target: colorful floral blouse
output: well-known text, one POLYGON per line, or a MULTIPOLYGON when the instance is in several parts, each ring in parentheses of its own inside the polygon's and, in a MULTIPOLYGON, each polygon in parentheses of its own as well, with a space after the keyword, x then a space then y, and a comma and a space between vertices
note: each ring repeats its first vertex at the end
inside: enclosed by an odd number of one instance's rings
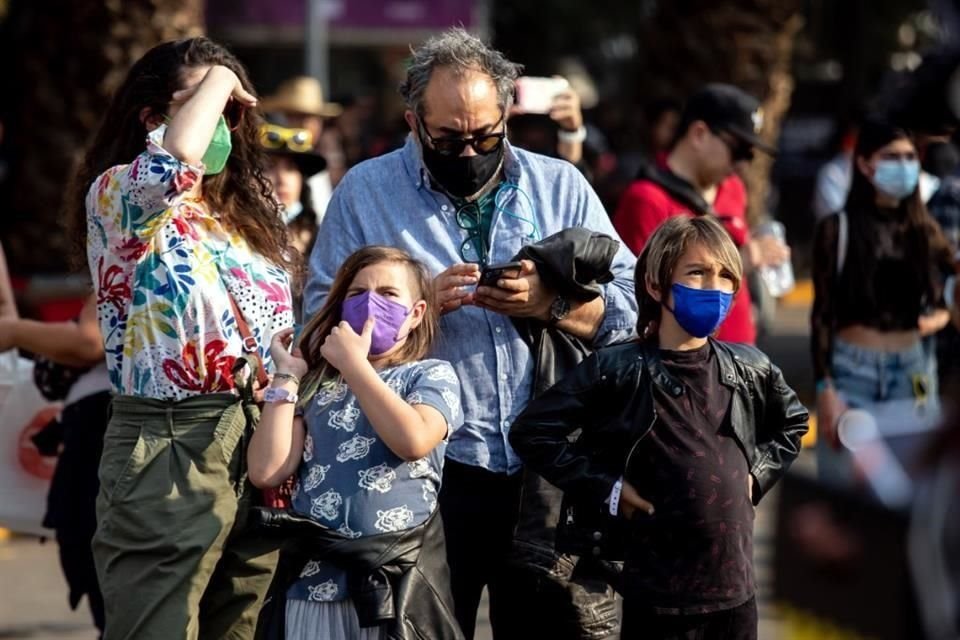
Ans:
POLYGON ((205 203, 184 196, 203 176, 203 168, 183 163, 162 148, 165 125, 148 134, 146 150, 129 164, 111 167, 94 181, 87 195, 88 239, 88 260, 95 283, 99 315, 112 387, 116 393, 163 399, 180 399, 200 394, 233 390, 231 371, 235 358, 245 353, 227 291, 231 292, 257 341, 258 354, 267 364, 272 333, 293 324, 288 273, 257 255, 238 234, 225 228, 205 203))

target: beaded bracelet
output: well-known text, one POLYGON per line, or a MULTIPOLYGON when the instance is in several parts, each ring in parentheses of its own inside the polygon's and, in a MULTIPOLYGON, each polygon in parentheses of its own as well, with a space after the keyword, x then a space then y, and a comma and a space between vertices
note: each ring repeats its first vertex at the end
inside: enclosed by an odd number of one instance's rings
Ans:
POLYGON ((294 382, 298 387, 300 384, 300 379, 296 375, 289 373, 282 372, 278 372, 274 374, 273 380, 290 380, 294 382))

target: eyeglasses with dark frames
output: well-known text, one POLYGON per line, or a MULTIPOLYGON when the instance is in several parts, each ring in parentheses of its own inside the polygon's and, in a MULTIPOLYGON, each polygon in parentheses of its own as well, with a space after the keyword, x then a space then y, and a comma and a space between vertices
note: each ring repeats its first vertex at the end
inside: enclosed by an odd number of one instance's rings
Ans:
MULTIPOLYGON (((433 149, 445 156, 458 156, 462 154, 467 145, 471 146, 477 154, 487 155, 496 151, 500 148, 506 135, 505 131, 484 134, 477 136, 461 137, 453 136, 435 137, 431 135, 421 117, 417 116, 420 130, 430 143, 433 149)), ((503 113, 500 119, 493 127, 499 127, 504 121, 503 113)))
POLYGON ((738 139, 725 131, 721 131, 711 128, 710 131, 722 141, 729 148, 731 155, 732 162, 752 161, 754 157, 754 153, 752 145, 738 139))
POLYGON ((456 224, 462 229, 467 232, 467 236, 460 246, 460 256, 466 262, 473 262, 485 264, 488 251, 487 243, 483 233, 480 208, 478 202, 469 202, 457 209, 455 216, 456 224))

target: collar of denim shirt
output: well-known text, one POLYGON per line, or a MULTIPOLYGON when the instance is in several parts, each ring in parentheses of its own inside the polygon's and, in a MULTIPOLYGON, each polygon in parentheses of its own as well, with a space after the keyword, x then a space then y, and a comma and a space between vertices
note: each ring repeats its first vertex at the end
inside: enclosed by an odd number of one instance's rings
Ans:
MULTIPOLYGON (((421 150, 412 133, 407 136, 403 151, 403 160, 406 171, 418 189, 430 186, 429 173, 423 162, 421 150)), ((505 137, 504 142, 504 154, 503 171, 506 182, 511 182, 515 184, 519 181, 521 172, 519 163, 516 155, 513 151, 509 142, 505 137)))

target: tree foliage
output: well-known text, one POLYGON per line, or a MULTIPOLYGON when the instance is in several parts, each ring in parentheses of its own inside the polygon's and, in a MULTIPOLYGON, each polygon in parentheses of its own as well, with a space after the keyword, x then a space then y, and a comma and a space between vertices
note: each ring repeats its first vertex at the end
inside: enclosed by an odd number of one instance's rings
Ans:
POLYGON ((69 174, 98 125, 110 97, 131 64, 149 48, 166 39, 203 33, 203 0, 106 0, 97 2, 12 0, 3 28, 5 59, 17 61, 5 81, 3 120, 6 132, 5 151, 10 163, 2 201, 4 213, 0 230, 10 265, 20 273, 66 271, 70 244, 60 223, 62 198, 69 174))

